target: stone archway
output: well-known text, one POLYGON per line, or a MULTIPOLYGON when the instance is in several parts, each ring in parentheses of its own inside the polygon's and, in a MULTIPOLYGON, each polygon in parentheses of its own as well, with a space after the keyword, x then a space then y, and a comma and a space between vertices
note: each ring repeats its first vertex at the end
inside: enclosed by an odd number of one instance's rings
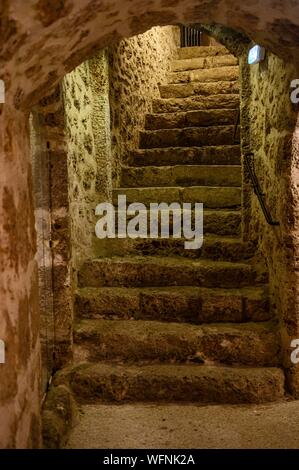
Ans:
MULTIPOLYGON (((1 69, 0 77, 4 82, 6 91, 5 104, 0 105, 1 149, 2 159, 0 177, 1 204, 0 215, 2 222, 0 230, 1 238, 1 318, 0 335, 6 342, 7 348, 6 365, 1 366, 0 411, 1 417, 0 442, 2 447, 37 447, 40 442, 39 417, 39 359, 37 283, 35 256, 35 239, 29 153, 28 111, 44 94, 50 86, 54 86, 62 77, 89 56, 97 49, 123 37, 143 32, 152 26, 183 22, 218 23, 243 32, 281 57, 294 63, 287 67, 283 77, 283 86, 299 73, 296 67, 299 36, 299 7, 292 1, 250 1, 240 7, 239 1, 227 0, 209 1, 189 0, 183 4, 177 0, 161 1, 155 0, 149 6, 140 0, 116 2, 83 0, 79 2, 63 1, 32 0, 23 4, 14 0, 5 0, 1 7, 3 44, 0 57, 1 69)), ((285 193, 285 201, 280 202, 279 213, 284 219, 279 236, 265 236, 262 241, 270 259, 278 247, 285 245, 288 251, 281 251, 278 262, 273 264, 272 271, 278 275, 276 285, 283 307, 283 321, 287 347, 289 337, 298 334, 298 286, 296 264, 298 222, 296 218, 298 196, 296 182, 297 175, 296 162, 298 143, 295 133, 297 110, 293 110, 290 120, 286 125, 292 132, 283 132, 278 136, 280 144, 275 151, 265 142, 263 153, 269 151, 273 159, 281 151, 283 157, 273 164, 275 168, 276 197, 271 197, 271 203, 276 204, 285 193), (293 160, 289 155, 293 143, 293 160)), ((264 83, 263 90, 265 104, 276 114, 283 113, 287 102, 288 91, 282 86, 274 97, 274 101, 283 96, 280 105, 276 109, 264 83)), ((271 126, 279 130, 279 121, 265 117, 261 132, 266 135, 271 126)), ((299 373, 290 369, 292 391, 298 391, 299 373)), ((271 189, 272 177, 270 173, 267 178, 267 188, 271 189)), ((255 138, 264 140, 255 127, 255 138)), ((263 226, 257 217, 255 226, 263 226)), ((275 78, 269 76, 274 85, 275 78)))

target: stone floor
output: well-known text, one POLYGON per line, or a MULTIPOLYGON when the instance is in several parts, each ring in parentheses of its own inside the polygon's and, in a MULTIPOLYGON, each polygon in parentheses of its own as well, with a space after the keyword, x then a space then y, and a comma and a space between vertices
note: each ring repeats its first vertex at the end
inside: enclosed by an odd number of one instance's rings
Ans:
POLYGON ((82 413, 70 437, 67 447, 72 448, 199 448, 207 449, 220 448, 277 448, 290 449, 299 448, 299 401, 285 401, 279 403, 263 405, 221 405, 199 406, 182 404, 165 405, 149 404, 105 405, 86 405, 82 407, 82 413))

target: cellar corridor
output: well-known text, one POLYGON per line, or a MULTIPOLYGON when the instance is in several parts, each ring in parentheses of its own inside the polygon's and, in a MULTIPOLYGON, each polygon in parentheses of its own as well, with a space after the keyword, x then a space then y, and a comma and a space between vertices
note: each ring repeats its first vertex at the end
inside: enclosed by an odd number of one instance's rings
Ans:
POLYGON ((298 46, 299 6, 292 2, 249 0, 246 4, 231 0, 205 1, 200 0, 143 2, 139 0, 93 1, 4 0, 0 7, 3 44, 0 55, 0 166, 0 268, 0 448, 4 448, 151 447, 298 447, 294 428, 298 412, 299 384, 299 254, 298 127, 299 79, 298 46))

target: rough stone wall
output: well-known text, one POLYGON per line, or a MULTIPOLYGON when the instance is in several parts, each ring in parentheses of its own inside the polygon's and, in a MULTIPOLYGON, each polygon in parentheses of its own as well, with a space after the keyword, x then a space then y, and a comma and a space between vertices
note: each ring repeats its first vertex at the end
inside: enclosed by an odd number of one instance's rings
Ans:
MULTIPOLYGON (((0 180, 0 211, 1 223, 0 280, 1 296, 0 335, 7 343, 7 365, 1 366, 2 372, 0 384, 0 442, 2 447, 38 446, 39 437, 39 348, 38 337, 38 303, 36 299, 37 281, 32 191, 30 176, 30 158, 28 116, 29 111, 48 91, 50 87, 58 83, 66 73, 72 70, 95 51, 123 38, 141 33, 155 25, 174 24, 180 22, 218 23, 243 31, 252 38, 290 62, 298 63, 299 4, 289 0, 283 3, 273 0, 249 0, 240 4, 240 0, 187 0, 183 2, 172 1, 167 4, 158 0, 154 0, 150 3, 139 0, 117 0, 107 3, 91 0, 76 2, 69 0, 57 2, 54 9, 52 2, 41 0, 30 0, 23 2, 16 0, 4 0, 0 5, 1 26, 0 79, 4 80, 6 92, 6 105, 0 105, 0 151, 1 155, 0 180)), ((296 324, 299 307, 296 284, 293 289, 295 306, 288 311, 296 324)), ((291 181, 281 183, 293 189, 297 177, 294 165, 291 181)), ((298 155, 297 136, 293 134, 293 156, 295 160, 298 155)), ((297 207, 293 215, 297 222, 297 207)), ((296 244, 295 260, 298 256, 298 248, 296 244)), ((284 208, 288 207, 287 198, 284 208)))
POLYGON ((38 447, 40 443, 40 381, 41 377, 40 358, 37 267, 34 259, 36 251, 36 237, 34 227, 28 117, 5 105, 0 105, 0 148, 1 160, 0 183, 0 237, 1 241, 0 256, 0 337, 6 344, 6 362, 0 366, 0 448, 14 448, 38 447))
POLYGON ((296 263, 298 248, 298 218, 299 196, 297 183, 298 179, 298 159, 297 127, 298 105, 292 104, 290 97, 292 91, 290 87, 291 82, 294 78, 299 77, 299 70, 283 61, 273 54, 268 53, 266 61, 258 65, 250 67, 250 73, 249 82, 250 90, 247 108, 249 112, 250 148, 255 154, 255 166, 257 175, 265 195, 266 203, 270 211, 272 218, 281 224, 277 227, 270 226, 266 223, 257 199, 253 194, 250 183, 246 181, 247 191, 251 191, 251 214, 248 234, 251 239, 255 239, 261 253, 265 256, 269 272, 270 287, 274 306, 277 311, 281 323, 285 354, 285 365, 287 369, 290 389, 294 392, 298 383, 297 366, 291 366, 290 359, 290 339, 299 338, 298 290, 298 279, 296 263))
POLYGON ((108 86, 108 65, 106 52, 102 51, 65 78, 64 82, 58 85, 33 109, 31 121, 31 137, 30 141, 32 153, 35 213, 38 242, 37 260, 38 264, 40 300, 43 387, 44 391, 51 374, 72 359, 73 292, 75 282, 74 275, 75 269, 81 258, 85 259, 89 249, 91 253, 95 222, 93 216, 96 203, 110 198, 111 163, 110 148, 110 120, 108 86), (91 164, 94 171, 89 172, 91 164))
POLYGON ((33 111, 33 129, 31 143, 33 166, 33 176, 35 203, 35 210, 38 241, 38 262, 39 270, 41 329, 43 352, 43 366, 47 364, 48 374, 66 364, 72 357, 72 324, 73 318, 72 295, 70 227, 69 220, 68 176, 64 105, 61 85, 58 85, 43 98, 33 111))
POLYGON ((110 100, 111 106, 111 129, 113 160, 113 179, 116 186, 118 183, 122 164, 128 162, 130 155, 130 151, 138 147, 139 132, 144 126, 145 113, 151 112, 152 99, 159 96, 159 84, 165 83, 167 74, 170 69, 171 60, 176 57, 180 34, 178 27, 165 26, 167 27, 155 27, 143 34, 122 40, 119 44, 109 47, 109 54, 110 100))
POLYGON ((299 76, 299 68, 280 59, 275 55, 267 51, 266 60, 258 65, 248 66, 247 61, 248 50, 252 43, 244 36, 218 25, 208 25, 204 27, 239 57, 241 76, 241 120, 242 154, 253 152, 256 172, 262 189, 265 194, 265 201, 273 220, 280 222, 279 227, 273 227, 267 224, 257 198, 254 194, 252 184, 243 163, 243 239, 254 241, 257 251, 257 257, 260 262, 266 262, 269 273, 269 282, 272 307, 276 311, 281 327, 282 341, 284 353, 284 365, 291 393, 295 396, 299 397, 299 376, 298 367, 291 364, 291 340, 299 337, 298 281, 296 264, 298 250, 299 196, 297 187, 299 154, 299 142, 297 137, 298 115, 299 106, 291 103, 291 81, 299 76))
POLYGON ((79 267, 82 261, 93 256, 93 248, 96 238, 94 233, 96 220, 95 213, 97 203, 111 199, 111 178, 110 121, 107 60, 106 51, 101 51, 90 60, 83 63, 63 79, 63 88, 67 135, 68 161, 69 191, 73 266, 75 270, 79 267))
POLYGON ((267 47, 281 57, 298 63, 299 5, 293 0, 286 0, 283 4, 275 0, 249 0, 240 4, 240 0, 192 0, 163 2, 154 0, 150 3, 139 0, 116 0, 106 3, 96 0, 81 0, 77 2, 70 0, 62 0, 53 4, 47 0, 29 0, 22 3, 17 0, 3 0, 0 9, 3 47, 0 57, 1 77, 10 93, 11 101, 16 108, 24 110, 36 103, 46 93, 50 86, 58 83, 65 74, 73 69, 98 50, 127 37, 142 33, 155 25, 168 25, 182 23, 212 23, 221 24, 245 33, 255 41, 267 47))
POLYGON ((34 108, 30 116, 30 142, 32 161, 33 187, 33 192, 35 211, 35 223, 37 238, 37 253, 36 257, 38 266, 39 290, 40 316, 40 331, 42 366, 42 391, 45 393, 54 368, 54 333, 55 329, 54 322, 53 299, 53 280, 52 269, 53 267, 51 245, 51 209, 50 172, 50 165, 47 146, 44 141, 43 127, 40 123, 39 114, 34 108))

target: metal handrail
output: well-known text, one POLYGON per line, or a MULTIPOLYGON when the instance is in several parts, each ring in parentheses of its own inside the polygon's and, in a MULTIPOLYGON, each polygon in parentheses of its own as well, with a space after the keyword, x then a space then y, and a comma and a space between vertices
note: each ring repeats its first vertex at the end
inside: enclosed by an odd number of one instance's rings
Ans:
POLYGON ((279 222, 273 220, 268 209, 265 204, 264 198, 264 194, 261 189, 260 185, 255 172, 254 161, 253 159, 254 155, 253 153, 248 153, 244 155, 244 162, 252 183, 253 184, 254 192, 256 195, 259 201, 262 210, 266 220, 268 224, 272 226, 276 226, 280 225, 279 222))
POLYGON ((237 139, 237 134, 240 123, 240 109, 238 109, 238 112, 235 119, 234 130, 233 140, 234 144, 240 143, 240 139, 238 137, 237 139))

